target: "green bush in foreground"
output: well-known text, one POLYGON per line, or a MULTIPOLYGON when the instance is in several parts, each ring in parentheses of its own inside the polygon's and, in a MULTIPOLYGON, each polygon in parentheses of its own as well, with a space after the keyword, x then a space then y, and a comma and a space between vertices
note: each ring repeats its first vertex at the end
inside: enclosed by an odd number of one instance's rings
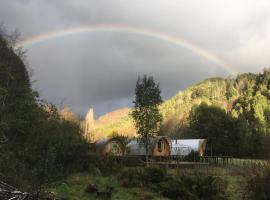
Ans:
POLYGON ((250 179, 248 186, 248 188, 247 188, 250 193, 250 199, 259 200, 269 200, 270 198, 270 168, 269 168, 261 175, 259 175, 250 179))
POLYGON ((142 168, 136 167, 129 167, 131 168, 126 168, 119 174, 118 178, 119 184, 125 187, 138 187, 143 185, 142 177, 144 172, 142 168))
POLYGON ((201 176, 198 175, 194 176, 183 176, 176 178, 169 179, 168 181, 160 183, 159 186, 159 190, 163 196, 168 197, 173 199, 196 200, 217 200, 226 199, 225 196, 225 192, 227 187, 227 183, 223 180, 221 178, 210 176, 201 176))
POLYGON ((165 168, 156 167, 152 166, 154 167, 148 167, 144 169, 143 180, 144 178, 145 183, 152 184, 158 183, 164 181, 166 179, 167 173, 165 168))
POLYGON ((130 168, 126 168, 119 174, 118 179, 120 183, 122 186, 131 187, 136 187, 145 186, 151 184, 157 184, 165 180, 167 173, 165 169, 158 167, 149 167, 145 168, 137 167, 128 167, 130 168))
POLYGON ((156 192, 157 192, 165 197, 173 199, 196 200, 219 200, 226 199, 225 194, 227 187, 227 183, 225 180, 218 177, 208 176, 201 176, 196 174, 189 176, 172 177, 168 175, 165 169, 158 167, 149 167, 145 168, 135 167, 131 167, 123 170, 118 177, 119 184, 125 187, 147 187, 156 192))

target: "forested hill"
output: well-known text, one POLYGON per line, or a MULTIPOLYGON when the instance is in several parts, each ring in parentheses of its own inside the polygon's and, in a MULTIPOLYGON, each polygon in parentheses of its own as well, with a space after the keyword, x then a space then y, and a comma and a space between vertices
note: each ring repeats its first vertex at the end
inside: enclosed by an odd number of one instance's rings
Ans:
MULTIPOLYGON (((190 112, 195 105, 199 105, 203 102, 210 106, 211 105, 222 109, 236 118, 240 116, 240 115, 249 119, 257 122, 264 127, 262 131, 267 132, 267 123, 269 119, 270 101, 269 102, 270 94, 270 70, 265 70, 259 74, 245 73, 247 74, 241 74, 234 78, 209 78, 178 93, 173 97, 163 103, 160 107, 163 117, 162 130, 162 134, 169 135, 173 137, 186 137, 190 133, 189 122, 189 118, 190 112)), ((126 115, 122 115, 118 120, 114 120, 112 123, 102 124, 102 126, 97 126, 92 132, 96 138, 107 136, 115 132, 126 135, 135 135, 135 130, 130 117, 126 112, 126 115)))

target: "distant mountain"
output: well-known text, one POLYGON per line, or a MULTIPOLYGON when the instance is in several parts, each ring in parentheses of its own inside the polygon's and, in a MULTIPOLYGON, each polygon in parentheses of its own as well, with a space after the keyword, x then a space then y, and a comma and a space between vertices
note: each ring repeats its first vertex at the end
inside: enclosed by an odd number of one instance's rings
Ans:
POLYGON ((122 135, 130 136, 131 137, 136 135, 136 131, 134 127, 133 126, 132 121, 129 115, 130 109, 130 108, 125 107, 127 108, 123 108, 115 110, 104 115, 95 120, 94 117, 93 109, 91 108, 87 114, 85 119, 86 135, 89 139, 94 140, 104 138, 109 136, 115 133, 122 135))
MULTIPOLYGON (((160 110, 163 116, 163 121, 161 130, 163 135, 175 136, 180 137, 185 131, 188 126, 188 122, 187 120, 190 111, 193 106, 198 105, 202 102, 220 107, 228 112, 231 112, 235 115, 239 114, 240 110, 238 108, 242 98, 249 98, 253 99, 253 102, 257 103, 255 110, 270 108, 270 104, 269 100, 270 94, 269 90, 270 86, 270 70, 265 70, 262 74, 256 74, 248 73, 239 75, 235 78, 230 77, 228 78, 209 78, 182 91, 178 92, 175 96, 167 100, 160 106, 160 110), (255 99, 260 97, 260 101, 255 99)), ((100 138, 107 137, 113 133, 116 132, 121 135, 134 136, 137 134, 133 124, 130 115, 129 117, 130 108, 124 108, 105 114, 107 115, 102 116, 97 120, 95 120, 90 133, 94 138, 100 138)), ((259 119, 266 123, 266 116, 261 115, 259 119)), ((253 103, 250 107, 255 106, 253 103)))

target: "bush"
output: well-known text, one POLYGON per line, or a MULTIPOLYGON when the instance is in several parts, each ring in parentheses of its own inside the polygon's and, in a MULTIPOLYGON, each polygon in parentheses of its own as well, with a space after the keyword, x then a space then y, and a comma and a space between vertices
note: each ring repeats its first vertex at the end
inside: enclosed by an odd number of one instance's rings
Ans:
POLYGON ((120 162, 121 162, 117 157, 111 156, 98 156, 96 162, 96 166, 99 168, 103 175, 107 175, 116 174, 120 173, 123 166, 122 165, 120 162))
POLYGON ((227 187, 227 183, 223 180, 219 178, 210 176, 205 177, 196 175, 198 176, 184 176, 177 178, 173 178, 159 184, 159 190, 163 196, 175 199, 179 198, 187 200, 205 200, 218 200, 225 199, 225 192, 227 187))
MULTIPOLYGON (((159 190, 163 196, 168 197, 173 199, 177 199, 179 197, 183 197, 183 195, 187 193, 188 191, 183 184, 181 180, 177 179, 169 179, 168 181, 160 183, 159 186, 159 190)), ((184 199, 186 198, 182 198, 184 199)))
POLYGON ((139 166, 143 166, 142 161, 141 163, 141 158, 139 157, 130 157, 126 156, 122 158, 122 163, 124 166, 133 167, 139 166))
POLYGON ((119 183, 123 186, 128 187, 138 187, 143 185, 143 178, 144 170, 142 168, 136 167, 129 167, 131 168, 126 168, 119 174, 118 179, 119 183))
POLYGON ((247 190, 248 190, 250 195, 250 199, 263 200, 269 200, 270 198, 270 168, 267 168, 265 172, 262 174, 257 176, 250 179, 247 190))
POLYGON ((197 151, 193 151, 193 149, 189 154, 184 157, 184 160, 190 162, 199 162, 200 161, 200 157, 198 152, 197 151))
POLYGON ((167 175, 166 169, 164 168, 162 168, 158 167, 153 166, 145 168, 143 175, 144 182, 148 184, 149 183, 159 183, 165 180, 165 179, 167 175))

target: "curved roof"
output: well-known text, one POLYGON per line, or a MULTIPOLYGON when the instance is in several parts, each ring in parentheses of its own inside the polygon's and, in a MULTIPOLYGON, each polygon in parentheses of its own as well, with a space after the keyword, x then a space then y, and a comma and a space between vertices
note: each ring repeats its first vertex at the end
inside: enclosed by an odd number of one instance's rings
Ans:
POLYGON ((97 147, 105 145, 114 138, 107 138, 109 139, 105 139, 97 140, 95 143, 95 144, 97 147))
MULTIPOLYGON (((127 154, 134 155, 145 155, 146 153, 145 147, 144 147, 143 143, 142 143, 137 139, 133 139, 128 143, 126 147, 127 151, 127 154)), ((150 145, 148 151, 150 155, 151 153, 155 147, 156 144, 159 140, 164 139, 167 141, 170 146, 170 139, 168 137, 162 136, 157 136, 155 137, 151 137, 150 140, 150 145)))
POLYGON ((199 150, 205 142, 206 144, 206 139, 181 139, 177 140, 171 140, 171 154, 174 155, 187 155, 192 151, 199 151, 199 150))
POLYGON ((95 142, 95 144, 97 152, 99 152, 99 153, 105 149, 107 144, 108 144, 112 141, 115 141, 119 143, 117 144, 120 144, 123 151, 124 153, 125 149, 125 146, 121 140, 118 138, 114 137, 112 138, 102 139, 95 142))

